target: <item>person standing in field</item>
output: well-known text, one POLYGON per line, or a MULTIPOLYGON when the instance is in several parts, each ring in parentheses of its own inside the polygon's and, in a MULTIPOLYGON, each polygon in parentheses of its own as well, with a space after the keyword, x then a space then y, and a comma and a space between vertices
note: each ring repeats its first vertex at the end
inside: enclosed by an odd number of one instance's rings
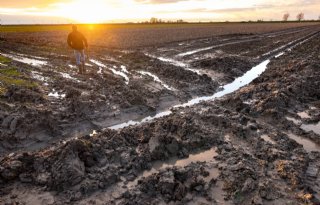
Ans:
POLYGON ((76 25, 73 25, 72 27, 72 31, 68 36, 67 42, 70 47, 74 50, 75 57, 76 59, 76 63, 79 69, 79 74, 85 74, 86 71, 85 66, 85 59, 86 61, 85 51, 88 47, 87 39, 85 38, 83 34, 79 32, 76 25))

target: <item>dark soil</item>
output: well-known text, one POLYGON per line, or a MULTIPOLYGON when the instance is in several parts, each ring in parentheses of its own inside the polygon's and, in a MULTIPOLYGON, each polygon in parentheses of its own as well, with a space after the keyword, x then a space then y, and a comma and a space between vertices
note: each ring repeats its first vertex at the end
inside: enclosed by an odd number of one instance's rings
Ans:
MULTIPOLYGON (((169 50, 148 47, 130 51, 112 50, 98 50, 92 53, 91 59, 99 60, 105 67, 100 66, 91 62, 86 76, 75 75, 75 69, 67 67, 72 58, 62 56, 54 58, 47 66, 36 67, 13 61, 0 64, 0 77, 17 85, 0 84, 3 89, 0 110, 1 137, 0 174, 0 204, 195 204, 320 204, 320 136, 316 129, 309 131, 304 130, 301 125, 316 124, 320 119, 320 84, 319 27, 313 27, 312 30, 297 28, 297 33, 292 34, 293 29, 255 36, 251 35, 220 36, 214 41, 217 46, 222 38, 229 38, 229 42, 237 41, 241 38, 259 38, 258 42, 263 42, 263 36, 277 35, 281 45, 274 44, 276 36, 265 42, 266 47, 254 50, 246 43, 234 44, 234 48, 240 48, 251 55, 228 53, 231 45, 182 57, 178 55, 184 49, 173 43, 168 45, 169 50), (248 85, 231 94, 215 100, 184 108, 173 108, 169 116, 117 130, 106 129, 111 126, 129 120, 136 120, 169 108, 176 104, 186 102, 194 97, 212 95, 222 86, 245 73, 266 58, 271 60, 265 72, 248 85), (120 76, 113 73, 108 67, 120 71, 123 64, 128 71, 129 84, 120 76), (155 82, 151 76, 141 75, 139 71, 149 72, 159 77, 163 83, 155 82), (32 70, 49 79, 45 81, 32 79, 32 70), (298 39, 294 45, 284 47, 263 57, 262 53, 269 52, 298 39), (53 89, 66 96, 57 98, 47 96, 53 89), (3 72, 8 66, 17 68, 18 73, 3 72), (67 78, 58 72, 68 73, 72 78, 67 78), (164 83, 176 90, 169 90, 164 87, 164 83), (301 117, 301 112, 307 113, 309 117, 301 117), (272 57, 284 51, 284 56, 272 57), (198 75, 195 70, 208 73, 198 75), (37 81, 37 85, 25 83, 37 81), (158 57, 170 59, 166 61, 158 57)), ((205 41, 195 40, 187 51, 199 49, 205 41)), ((28 53, 30 59, 33 55, 49 58, 47 52, 28 53)), ((0 48, 1 53, 11 53, 9 45, 5 48, 0 48)))

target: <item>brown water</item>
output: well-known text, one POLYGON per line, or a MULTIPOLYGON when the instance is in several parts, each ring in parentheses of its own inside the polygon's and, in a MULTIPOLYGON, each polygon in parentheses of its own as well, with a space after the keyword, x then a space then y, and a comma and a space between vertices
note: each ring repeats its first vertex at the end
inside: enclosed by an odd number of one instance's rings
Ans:
POLYGON ((290 117, 286 117, 287 120, 291 121, 295 124, 297 125, 301 123, 301 121, 297 119, 290 117))
POLYGON ((261 137, 264 141, 269 142, 272 144, 276 144, 274 140, 273 140, 267 135, 262 135, 261 137))
MULTIPOLYGON (((215 148, 212 148, 212 149, 202 152, 195 154, 190 154, 188 158, 184 159, 179 159, 175 157, 163 162, 161 161, 154 163, 151 169, 143 172, 142 175, 138 176, 134 181, 128 183, 128 187, 131 188, 137 185, 137 182, 144 177, 148 177, 154 174, 159 172, 159 170, 176 166, 184 167, 196 162, 215 162, 215 161, 214 157, 218 155, 215 148)), ((217 177, 219 173, 218 174, 218 169, 212 168, 210 171, 210 176, 215 177, 217 177)))
POLYGON ((301 137, 293 134, 292 133, 288 133, 290 134, 287 134, 289 138, 290 138, 294 140, 298 143, 304 146, 302 147, 308 152, 316 151, 320 152, 320 146, 315 143, 312 141, 306 138, 301 137))
POLYGON ((300 112, 296 114, 298 115, 298 116, 303 119, 309 119, 312 117, 306 112, 300 112))
POLYGON ((302 124, 301 127, 303 130, 308 131, 306 132, 312 131, 317 134, 320 135, 320 122, 316 123, 318 124, 302 124))

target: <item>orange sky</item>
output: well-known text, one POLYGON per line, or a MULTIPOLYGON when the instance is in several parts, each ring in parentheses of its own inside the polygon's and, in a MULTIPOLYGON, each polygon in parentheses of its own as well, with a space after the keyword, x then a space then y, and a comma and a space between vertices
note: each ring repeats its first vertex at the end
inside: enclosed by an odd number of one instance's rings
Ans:
POLYGON ((118 22, 131 22, 144 21, 154 17, 171 20, 183 19, 189 21, 237 21, 256 20, 260 19, 267 20, 280 20, 285 12, 291 13, 290 19, 294 19, 299 12, 304 12, 306 19, 317 19, 320 15, 320 0, 245 0, 0 0, 0 17, 3 24, 24 23, 68 23, 72 22, 93 23, 118 22))

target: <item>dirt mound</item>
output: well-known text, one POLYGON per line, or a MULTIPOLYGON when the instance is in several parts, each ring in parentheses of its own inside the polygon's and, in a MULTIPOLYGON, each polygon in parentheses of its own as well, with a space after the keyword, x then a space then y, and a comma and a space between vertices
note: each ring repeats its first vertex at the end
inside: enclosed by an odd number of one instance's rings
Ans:
POLYGON ((44 99, 41 93, 36 89, 30 89, 19 87, 14 86, 10 86, 7 91, 4 97, 8 99, 9 102, 19 102, 23 103, 27 102, 36 103, 43 103, 44 101, 44 99))
POLYGON ((215 71, 215 72, 223 74, 227 80, 225 81, 229 82, 242 75, 253 67, 256 63, 248 58, 244 57, 228 56, 226 57, 221 57, 205 59, 200 60, 192 62, 192 66, 201 69, 207 69, 215 71))

